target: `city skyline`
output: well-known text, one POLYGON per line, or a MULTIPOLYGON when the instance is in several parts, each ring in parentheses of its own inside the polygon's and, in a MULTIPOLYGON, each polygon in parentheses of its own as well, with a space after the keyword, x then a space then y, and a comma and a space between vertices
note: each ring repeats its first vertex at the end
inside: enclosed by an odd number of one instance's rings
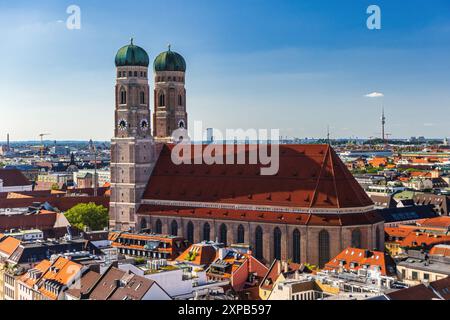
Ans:
MULTIPOLYGON (((223 128, 279 128, 282 136, 325 138, 329 124, 332 138, 380 136, 381 99, 372 99, 364 96, 372 92, 382 92, 387 120, 386 129, 395 139, 419 136, 443 138, 449 135, 444 121, 449 115, 450 96, 448 92, 450 62, 447 57, 450 35, 449 5, 444 1, 433 1, 433 7, 416 1, 409 2, 407 11, 400 2, 377 1, 382 13, 382 30, 368 30, 366 26, 366 9, 371 3, 364 1, 357 4, 339 4, 329 1, 327 6, 309 1, 300 3, 282 2, 276 7, 251 1, 239 4, 235 1, 213 4, 202 1, 193 4, 175 1, 170 11, 158 2, 141 3, 139 12, 119 4, 100 5, 78 0, 81 14, 81 30, 68 30, 65 25, 67 5, 51 1, 39 2, 19 1, 13 4, 1 4, 0 25, 5 35, 5 42, 16 50, 9 50, 2 64, 3 78, 0 93, 3 98, 0 137, 11 134, 11 141, 37 140, 40 132, 52 133, 50 140, 109 140, 113 134, 110 125, 113 121, 114 53, 134 36, 136 44, 147 50, 151 61, 171 43, 173 50, 181 53, 187 60, 186 87, 188 92, 189 122, 203 121, 205 127, 223 128)), ((154 88, 154 82, 151 78, 149 87, 154 88)))

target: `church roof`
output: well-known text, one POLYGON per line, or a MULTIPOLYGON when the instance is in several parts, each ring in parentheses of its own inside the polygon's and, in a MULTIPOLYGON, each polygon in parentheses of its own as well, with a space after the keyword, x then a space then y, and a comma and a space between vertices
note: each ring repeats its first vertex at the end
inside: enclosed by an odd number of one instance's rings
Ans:
MULTIPOLYGON (((165 144, 162 149, 152 175, 143 196, 143 200, 168 200, 177 201, 253 205, 313 209, 311 208, 342 209, 368 207, 374 204, 351 174, 332 148, 328 145, 279 145, 279 172, 274 176, 260 175, 260 167, 267 167, 260 164, 219 164, 207 165, 203 160, 201 164, 186 164, 176 165, 171 159, 171 152, 175 145, 165 144)), ((247 161, 249 152, 258 150, 258 145, 239 145, 244 147, 247 161)), ((236 162, 237 154, 241 152, 236 145, 231 147, 236 162)), ((192 151, 192 163, 194 163, 194 152, 192 151)), ((215 155, 224 155, 221 151, 215 155)), ((202 145, 203 151, 207 145, 202 145)))

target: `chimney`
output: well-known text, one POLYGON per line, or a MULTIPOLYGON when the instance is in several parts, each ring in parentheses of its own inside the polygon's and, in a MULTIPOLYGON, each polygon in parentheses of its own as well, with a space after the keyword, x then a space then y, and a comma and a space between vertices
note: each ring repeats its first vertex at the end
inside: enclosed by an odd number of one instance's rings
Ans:
POLYGON ((289 266, 287 262, 285 261, 284 260, 283 265, 284 273, 287 273, 289 270, 289 266))

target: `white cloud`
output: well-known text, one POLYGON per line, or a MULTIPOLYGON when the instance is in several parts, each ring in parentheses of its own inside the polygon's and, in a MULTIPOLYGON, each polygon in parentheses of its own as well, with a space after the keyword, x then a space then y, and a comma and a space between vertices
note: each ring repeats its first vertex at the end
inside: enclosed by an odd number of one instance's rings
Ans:
POLYGON ((384 97, 384 94, 383 93, 375 92, 371 92, 373 93, 366 94, 365 97, 374 98, 384 97))

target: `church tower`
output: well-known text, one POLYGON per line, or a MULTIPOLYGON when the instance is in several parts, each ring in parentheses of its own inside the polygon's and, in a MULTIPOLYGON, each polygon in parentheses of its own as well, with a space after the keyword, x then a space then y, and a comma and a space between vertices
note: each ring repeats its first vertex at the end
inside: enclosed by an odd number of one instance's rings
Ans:
POLYGON ((179 54, 171 50, 170 44, 168 50, 158 55, 154 62, 154 77, 155 81, 154 98, 155 111, 153 117, 153 134, 155 141, 164 142, 171 142, 173 131, 179 128, 187 129, 186 95, 185 84, 185 79, 186 63, 183 57, 179 54))
POLYGON ((145 50, 133 44, 132 38, 131 43, 119 49, 115 57, 116 73, 115 100, 115 122, 114 137, 111 143, 111 187, 110 210, 110 229, 123 231, 134 230, 137 222, 136 212, 156 159, 155 147, 150 128, 150 109, 148 75, 149 57, 145 50))

